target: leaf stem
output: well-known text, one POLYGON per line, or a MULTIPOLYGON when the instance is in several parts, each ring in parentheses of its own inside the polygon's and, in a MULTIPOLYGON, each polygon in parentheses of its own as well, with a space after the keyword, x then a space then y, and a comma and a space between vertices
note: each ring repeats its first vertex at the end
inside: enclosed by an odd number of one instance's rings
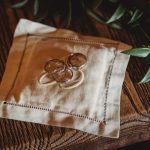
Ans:
POLYGON ((72 4, 71 0, 69 0, 68 3, 68 10, 67 23, 66 27, 69 28, 71 24, 72 10, 72 4))
POLYGON ((139 23, 138 26, 138 27, 145 36, 150 43, 150 37, 149 36, 145 31, 139 23))
POLYGON ((82 7, 86 13, 88 15, 93 18, 97 21, 103 23, 107 22, 106 21, 102 16, 95 14, 96 13, 92 11, 94 10, 89 9, 86 5, 84 0, 82 1, 80 1, 82 7))

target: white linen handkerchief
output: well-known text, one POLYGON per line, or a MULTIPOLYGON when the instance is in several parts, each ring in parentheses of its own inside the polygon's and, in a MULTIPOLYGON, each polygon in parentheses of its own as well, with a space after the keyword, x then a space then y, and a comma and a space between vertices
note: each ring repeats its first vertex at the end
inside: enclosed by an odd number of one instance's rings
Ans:
POLYGON ((119 137, 120 123, 120 99, 121 91, 129 56, 125 55, 120 52, 129 48, 131 46, 115 41, 103 38, 99 38, 88 36, 84 36, 68 30, 58 29, 23 19, 22 18, 17 26, 14 36, 14 39, 7 62, 6 68, 0 87, 0 117, 43 124, 71 128, 76 129, 93 134, 106 137, 117 138, 119 137), (87 58, 86 68, 83 70, 84 78, 83 82, 78 86, 72 89, 62 89, 58 84, 48 85, 43 85, 39 84, 39 79, 44 70, 45 63, 50 59, 60 59, 65 62, 67 57, 73 53, 83 53, 87 58))

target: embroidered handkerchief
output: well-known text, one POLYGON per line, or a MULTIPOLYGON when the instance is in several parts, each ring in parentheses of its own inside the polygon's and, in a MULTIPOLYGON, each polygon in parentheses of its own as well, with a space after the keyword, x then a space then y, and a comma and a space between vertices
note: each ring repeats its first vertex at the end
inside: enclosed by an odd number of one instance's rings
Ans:
POLYGON ((101 136, 116 138, 119 136, 120 122, 120 98, 122 86, 126 69, 128 63, 129 57, 121 53, 120 52, 131 47, 120 42, 107 39, 81 35, 72 31, 62 29, 58 29, 23 19, 21 19, 16 29, 12 46, 9 55, 4 75, 0 87, 0 117, 37 123, 77 129, 82 131, 101 136), (80 67, 84 65, 84 69, 80 67))

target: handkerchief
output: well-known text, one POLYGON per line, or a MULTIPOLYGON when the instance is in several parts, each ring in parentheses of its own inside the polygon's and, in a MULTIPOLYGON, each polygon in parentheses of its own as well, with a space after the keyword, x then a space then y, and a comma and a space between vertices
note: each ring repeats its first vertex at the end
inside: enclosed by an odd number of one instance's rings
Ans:
MULTIPOLYGON (((75 129, 100 136, 118 138, 120 127, 120 101, 121 91, 129 56, 128 56, 120 52, 131 47, 120 42, 107 39, 89 36, 84 36, 75 32, 63 29, 58 29, 38 23, 23 19, 21 19, 16 29, 12 46, 9 55, 4 75, 0 87, 0 117, 5 118, 31 122, 69 128, 75 129), (67 63, 69 57, 75 54, 81 55, 85 56, 86 64, 84 69, 75 69, 69 67, 67 63), (53 60, 61 60, 62 64, 67 64, 63 71, 56 74, 44 71, 47 62, 53 60), (61 83, 56 80, 63 80, 62 75, 72 80, 71 82, 65 81, 61 83), (67 73, 62 72, 67 68, 68 69, 67 73)), ((80 59, 76 58, 72 60, 72 64, 76 62, 80 63, 80 59)), ((60 67, 61 63, 57 63, 58 67, 60 67)))

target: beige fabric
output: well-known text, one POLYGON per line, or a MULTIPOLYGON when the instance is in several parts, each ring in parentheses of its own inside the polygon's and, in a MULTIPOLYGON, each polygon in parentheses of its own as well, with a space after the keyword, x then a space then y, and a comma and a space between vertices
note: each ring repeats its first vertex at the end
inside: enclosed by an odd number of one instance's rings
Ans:
POLYGON ((74 32, 62 29, 57 29, 37 23, 22 19, 19 23, 15 31, 13 44, 11 48, 2 82, 0 86, 0 117, 44 124, 65 127, 77 129, 82 131, 101 136, 116 138, 119 136, 120 124, 120 97, 122 85, 124 78, 125 72, 129 57, 119 52, 129 48, 129 46, 122 43, 106 39, 80 35, 74 32), (44 66, 47 60, 51 58, 61 59, 65 60, 69 53, 80 52, 87 56, 87 67, 83 71, 85 77, 83 83, 79 86, 70 90, 66 90, 62 89, 56 84, 50 86, 40 85, 38 80, 44 70, 44 66), (107 124, 103 124, 105 120, 107 124))

